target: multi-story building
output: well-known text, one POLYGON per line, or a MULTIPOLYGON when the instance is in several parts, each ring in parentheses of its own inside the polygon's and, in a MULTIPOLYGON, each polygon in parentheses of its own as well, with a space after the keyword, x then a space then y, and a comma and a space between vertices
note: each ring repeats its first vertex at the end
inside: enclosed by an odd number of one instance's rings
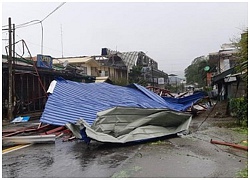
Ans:
POLYGON ((216 72, 212 73, 211 76, 211 80, 212 80, 211 84, 214 88, 218 94, 219 99, 222 100, 234 97, 240 97, 245 94, 245 88, 244 84, 241 79, 239 74, 236 73, 235 65, 237 64, 237 56, 238 50, 232 43, 230 44, 223 44, 218 52, 212 53, 209 54, 209 61, 215 64, 217 64, 216 67, 216 72))
POLYGON ((226 71, 235 66, 236 62, 236 55, 238 52, 237 48, 231 43, 232 44, 223 44, 218 52, 212 53, 209 54, 209 61, 213 62, 213 63, 217 64, 217 71, 214 75, 222 73, 225 71, 226 71))
POLYGON ((112 80, 116 80, 120 78, 127 79, 128 81, 128 77, 129 73, 133 67, 138 66, 136 67, 141 67, 141 78, 147 82, 148 82, 148 85, 159 86, 160 86, 164 87, 168 82, 168 78, 167 74, 162 71, 158 69, 158 63, 154 60, 141 51, 126 52, 122 52, 114 51, 103 47, 101 56, 95 56, 95 58, 100 64, 101 65, 100 70, 102 74, 102 76, 109 76, 112 80))
POLYGON ((93 57, 87 56, 80 56, 78 57, 73 57, 55 58, 53 60, 53 64, 56 65, 61 65, 65 67, 65 69, 66 69, 77 72, 79 74, 91 76, 99 76, 99 69, 100 65, 99 64, 93 57))

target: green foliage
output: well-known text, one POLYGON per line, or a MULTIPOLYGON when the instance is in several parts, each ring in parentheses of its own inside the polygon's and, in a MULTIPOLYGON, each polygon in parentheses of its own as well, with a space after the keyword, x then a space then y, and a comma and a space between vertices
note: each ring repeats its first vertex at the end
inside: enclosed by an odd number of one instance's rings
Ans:
POLYGON ((232 129, 234 131, 238 132, 238 133, 247 135, 248 133, 248 128, 246 127, 240 127, 236 126, 238 127, 229 128, 232 129))
POLYGON ((245 168, 237 173, 237 177, 240 178, 248 178, 248 167, 245 168))
POLYGON ((185 70, 185 75, 187 83, 187 84, 191 84, 198 83, 198 87, 204 87, 206 84, 206 76, 207 72, 203 69, 207 66, 211 67, 210 68, 209 72, 215 69, 215 65, 208 62, 208 60, 203 56, 201 56, 196 58, 192 61, 192 64, 188 66, 185 70))
POLYGON ((139 84, 143 86, 146 86, 147 84, 147 83, 143 78, 142 71, 141 73, 142 67, 140 66, 132 66, 134 67, 130 70, 129 77, 129 84, 135 83, 139 84))
POLYGON ((127 80, 126 78, 120 78, 112 82, 116 85, 123 86, 124 86, 128 85, 127 80))
POLYGON ((245 126, 247 126, 248 118, 248 102, 247 97, 241 97, 239 98, 234 98, 230 99, 230 110, 232 115, 236 116, 238 120, 238 124, 245 126))
POLYGON ((237 72, 240 73, 245 72, 242 76, 243 80, 246 82, 246 86, 248 83, 248 28, 247 30, 243 32, 241 38, 238 42, 239 43, 235 43, 238 48, 239 52, 237 56, 238 56, 237 58, 238 62, 236 68, 237 72))
POLYGON ((240 47, 239 52, 239 58, 240 62, 244 62, 248 60, 248 30, 246 30, 246 31, 242 33, 242 35, 241 39, 239 43, 239 49, 240 47))

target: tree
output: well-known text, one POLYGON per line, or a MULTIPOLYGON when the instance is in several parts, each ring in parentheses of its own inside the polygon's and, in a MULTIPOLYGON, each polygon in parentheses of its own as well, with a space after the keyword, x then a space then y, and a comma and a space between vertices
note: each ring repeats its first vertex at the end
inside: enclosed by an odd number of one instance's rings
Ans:
POLYGON ((241 38, 238 44, 237 43, 239 51, 238 55, 238 59, 237 57, 239 63, 237 64, 239 64, 236 68, 237 72, 242 72, 240 73, 244 72, 243 76, 242 77, 243 79, 247 84, 248 80, 248 29, 242 33, 241 38))
POLYGON ((115 85, 124 86, 128 85, 127 80, 127 78, 120 78, 113 81, 114 86, 115 85))
MULTIPOLYGON (((242 32, 241 39, 236 42, 235 44, 238 49, 238 53, 236 58, 237 60, 236 70, 238 73, 242 73, 241 79, 242 78, 246 84, 246 88, 248 88, 248 29, 242 32)), ((231 111, 235 113, 239 123, 247 127, 248 121, 248 94, 245 94, 247 95, 239 98, 232 98, 230 101, 231 111)), ((247 89, 246 92, 248 92, 247 89)))
POLYGON ((207 58, 205 56, 201 56, 196 58, 192 61, 192 62, 185 70, 185 75, 187 83, 188 84, 193 84, 197 83, 199 87, 203 87, 207 84, 206 83, 207 72, 214 72, 212 71, 216 70, 216 65, 209 62, 207 58), (205 71, 204 69, 207 65, 208 66, 210 67, 209 71, 205 71))
POLYGON ((143 78, 142 71, 142 67, 140 66, 133 66, 131 70, 130 69, 129 78, 129 84, 135 83, 139 84, 143 86, 146 86, 147 84, 147 83, 143 78))
POLYGON ((205 82, 206 76, 206 72, 204 70, 204 66, 205 68, 208 64, 207 60, 206 60, 205 56, 202 56, 195 58, 192 62, 185 70, 185 75, 187 84, 193 84, 197 83, 199 87, 202 87, 206 85, 206 80, 205 82))

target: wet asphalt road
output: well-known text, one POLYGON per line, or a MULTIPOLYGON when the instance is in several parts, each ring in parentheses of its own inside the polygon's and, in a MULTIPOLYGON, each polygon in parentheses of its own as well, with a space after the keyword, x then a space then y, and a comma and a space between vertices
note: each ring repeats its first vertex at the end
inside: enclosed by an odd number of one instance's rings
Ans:
POLYGON ((137 144, 123 145, 116 145, 99 143, 92 141, 89 146, 80 140, 69 142, 62 142, 61 138, 56 139, 56 142, 51 144, 37 144, 12 152, 2 155, 2 178, 54 178, 83 178, 114 177, 141 177, 145 178, 150 177, 163 177, 194 178, 211 177, 231 178, 236 177, 237 172, 246 167, 248 153, 245 151, 226 146, 216 145, 210 143, 210 139, 221 140, 232 142, 238 142, 242 140, 247 139, 247 135, 243 135, 229 129, 213 125, 208 121, 197 131, 194 130, 201 121, 199 118, 192 121, 190 129, 190 134, 180 137, 169 137, 162 140, 137 144))
POLYGON ((21 177, 19 178, 28 177, 75 177, 109 177, 113 175, 121 164, 127 159, 134 155, 134 152, 136 152, 139 146, 138 145, 127 147, 122 147, 111 145, 107 145, 95 142, 93 142, 89 145, 86 145, 83 141, 64 142, 63 143, 61 139, 57 139, 55 144, 38 144, 6 154, 4 154, 2 159, 3 163, 3 177, 21 177))

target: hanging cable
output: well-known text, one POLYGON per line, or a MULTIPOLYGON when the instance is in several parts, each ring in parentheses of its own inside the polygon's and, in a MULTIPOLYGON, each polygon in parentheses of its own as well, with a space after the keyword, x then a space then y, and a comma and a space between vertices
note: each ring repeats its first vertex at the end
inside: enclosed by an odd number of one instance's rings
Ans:
POLYGON ((25 27, 33 25, 40 23, 42 22, 39 20, 34 20, 21 24, 18 25, 17 24, 16 29, 25 27))
MULTIPOLYGON (((43 26, 42 22, 46 19, 57 10, 67 2, 63 2, 44 18, 41 20, 34 20, 24 23, 17 25, 16 24, 16 29, 27 27, 33 25, 35 25, 39 23, 41 24, 42 35, 41 40, 41 54, 43 54, 43 26)), ((1 27, 6 27, 6 25, 5 25, 1 27)), ((1 29, 4 30, 6 29, 1 29)))
MULTIPOLYGON (((19 28, 27 27, 33 25, 37 24, 42 22, 46 19, 57 10, 67 2, 63 2, 44 18, 41 20, 36 20, 28 21, 28 22, 17 25, 16 24, 16 29, 19 28)), ((6 27, 9 25, 5 25, 3 26, 2 27, 2 28, 6 27)), ((4 30, 6 29, 1 29, 4 30)))
POLYGON ((40 21, 44 21, 46 19, 57 10, 67 2, 64 2, 62 3, 54 10, 49 14, 42 20, 40 21))

